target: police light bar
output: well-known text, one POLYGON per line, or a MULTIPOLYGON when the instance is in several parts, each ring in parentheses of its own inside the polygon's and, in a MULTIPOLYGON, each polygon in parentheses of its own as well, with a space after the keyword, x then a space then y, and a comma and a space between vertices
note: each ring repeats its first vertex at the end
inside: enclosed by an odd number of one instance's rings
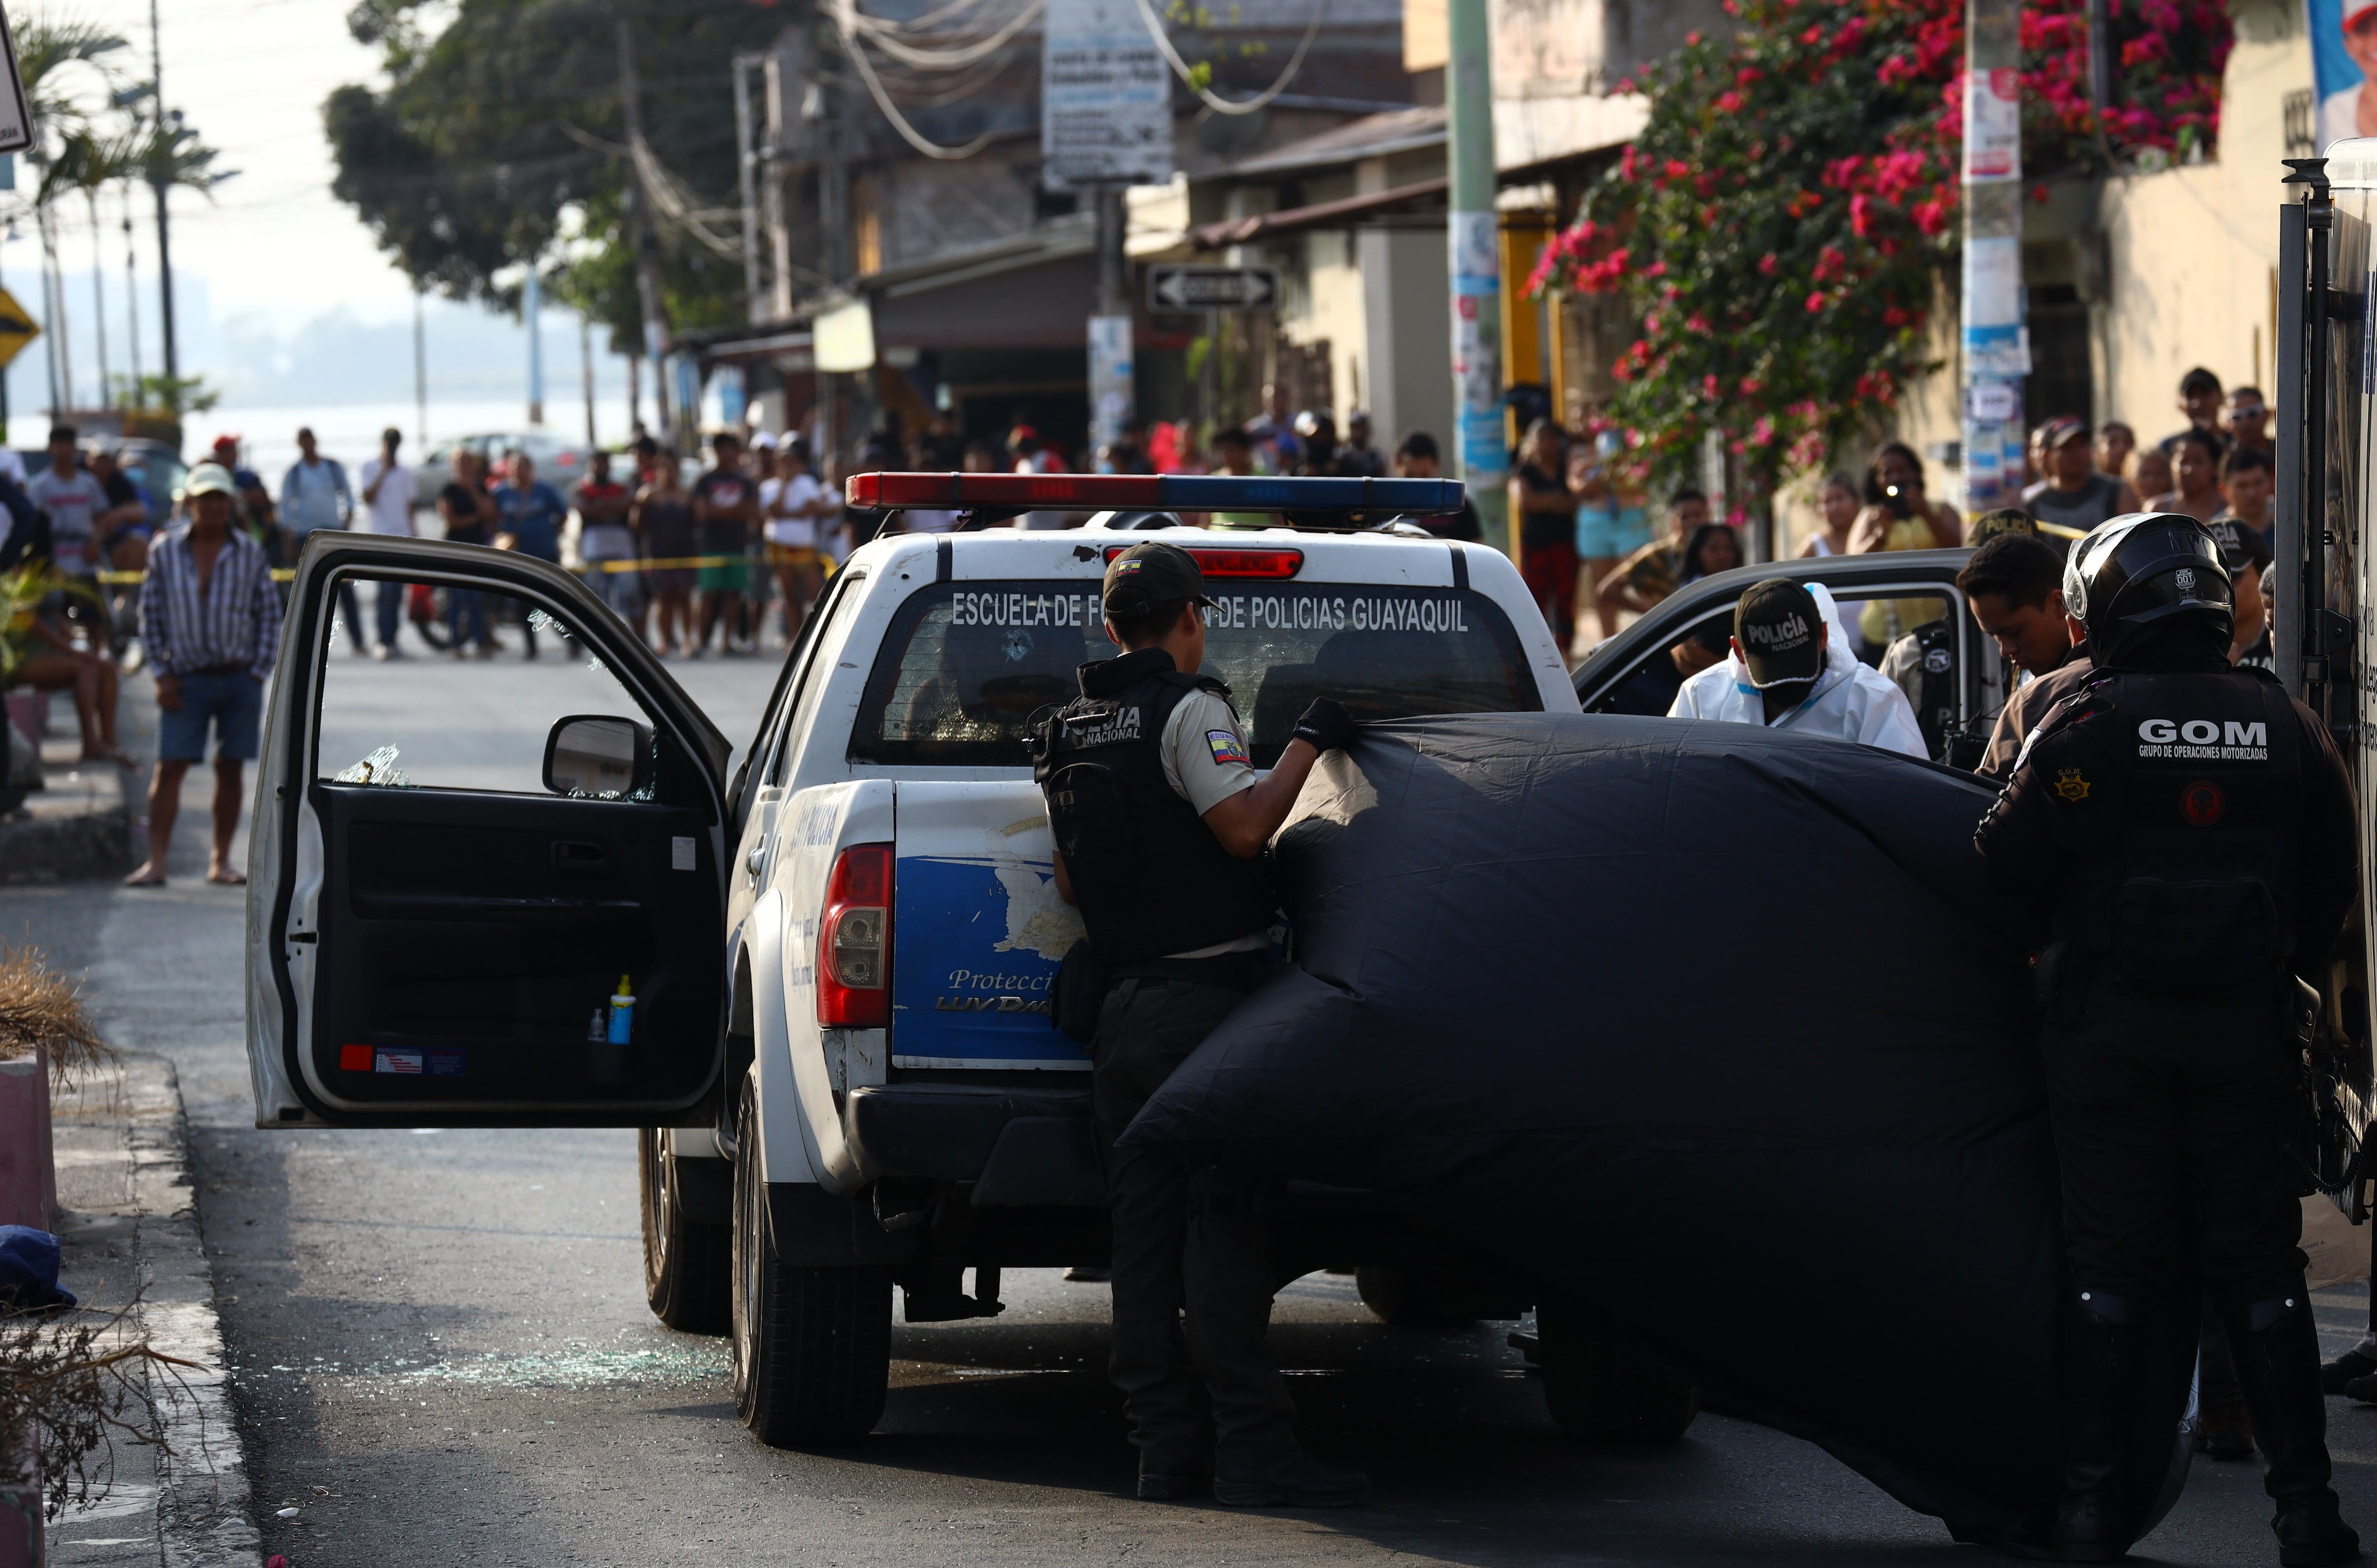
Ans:
MULTIPOLYGON (((1303 551, 1294 548, 1243 548, 1190 546, 1186 549, 1205 578, 1284 581, 1296 577, 1302 564, 1303 551)), ((1104 557, 1109 564, 1130 546, 1108 545, 1104 557)))
POLYGON ((880 509, 1004 508, 1088 512, 1111 509, 1272 512, 1345 511, 1432 515, 1458 512, 1463 497, 1463 485, 1453 480, 1199 475, 1002 474, 950 473, 872 473, 851 475, 844 484, 848 505, 880 509))

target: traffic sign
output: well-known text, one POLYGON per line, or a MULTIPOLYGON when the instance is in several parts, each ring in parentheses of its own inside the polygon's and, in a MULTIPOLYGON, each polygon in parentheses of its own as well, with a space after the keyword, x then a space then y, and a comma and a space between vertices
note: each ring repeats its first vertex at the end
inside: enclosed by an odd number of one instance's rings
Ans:
POLYGON ((41 326, 32 321, 15 297, 4 288, 0 288, 0 368, 4 368, 42 332, 41 326))
POLYGON ((1153 13, 1141 14, 1144 0, 1048 0, 1042 20, 1044 38, 1041 86, 1043 186, 1051 191, 1079 191, 1104 186, 1160 185, 1169 182, 1175 171, 1172 76, 1146 30, 1154 24, 1153 13))
POLYGON ((1160 264, 1148 269, 1149 309, 1157 312, 1272 309, 1280 295, 1278 270, 1270 267, 1228 267, 1160 264))
POLYGON ((4 9, 0 11, 0 54, 5 54, 5 80, 0 80, 0 153, 12 154, 30 147, 34 141, 32 114, 28 103, 13 33, 4 9))

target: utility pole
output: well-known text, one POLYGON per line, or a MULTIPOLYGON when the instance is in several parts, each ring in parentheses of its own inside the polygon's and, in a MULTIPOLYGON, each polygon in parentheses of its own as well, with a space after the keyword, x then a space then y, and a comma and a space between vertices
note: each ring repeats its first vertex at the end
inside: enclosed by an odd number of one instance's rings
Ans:
POLYGON ((747 293, 747 319, 757 323, 768 314, 763 302, 758 219, 757 174, 758 150, 754 144, 754 121, 747 75, 751 69, 764 67, 766 55, 743 53, 733 59, 734 98, 736 127, 742 230, 741 245, 747 293))
POLYGON ((523 315, 527 334, 528 420, 532 429, 543 426, 543 373, 540 327, 541 286, 536 260, 532 257, 528 265, 523 289, 523 315))
POLYGON ((416 440, 424 455, 429 448, 429 437, 426 420, 425 338, 423 291, 417 284, 413 291, 413 373, 416 410, 416 440))
POLYGON ((93 269, 94 324, 98 366, 98 394, 95 407, 113 407, 113 397, 110 389, 110 373, 104 303, 103 272, 101 257, 102 235, 96 186, 85 186, 86 200, 93 235, 93 269))
MULTIPOLYGON (((666 433, 673 429, 666 371, 669 335, 658 269, 657 241, 651 227, 639 166, 631 169, 631 177, 626 188, 627 212, 635 248, 637 286, 642 319, 645 352, 653 363, 655 405, 660 431, 666 433)), ((628 21, 623 17, 616 24, 619 81, 624 117, 630 146, 640 149, 643 139, 640 114, 639 85, 628 21)))
POLYGON ((152 137, 149 178, 154 197, 159 256, 163 373, 169 384, 179 380, 176 324, 170 248, 168 195, 171 185, 170 161, 173 150, 166 140, 167 114, 164 108, 161 86, 161 51, 158 0, 149 0, 152 54, 151 104, 152 137))
POLYGON ((1964 232, 1962 308, 1963 391, 1963 466, 1967 516, 2017 502, 2023 475, 2023 379, 2031 366, 2023 315, 2020 188, 2019 0, 1966 0, 1967 66, 1963 179, 1964 232))
MULTIPOLYGON (((821 76, 816 81, 815 114, 811 115, 811 102, 806 96, 802 110, 817 139, 819 264, 831 285, 846 284, 852 274, 851 248, 848 244, 850 184, 842 129, 840 94, 830 80, 821 76)), ((838 388, 833 374, 817 369, 815 392, 818 439, 815 456, 821 473, 826 461, 839 454, 838 388)))
POLYGON ((1501 402, 1499 246, 1498 242, 1487 0, 1447 0, 1449 59, 1446 78, 1450 205, 1448 230, 1451 345, 1458 473, 1479 517, 1485 544, 1515 555, 1507 512, 1508 455, 1501 402))
POLYGON ((581 391, 585 413, 586 448, 591 454, 598 446, 595 403, 595 382, 591 346, 591 323, 581 315, 579 324, 579 340, 581 368, 581 391))
POLYGON ((1097 275, 1093 314, 1089 322, 1088 385, 1092 421, 1091 438, 1093 450, 1117 441, 1135 413, 1133 335, 1126 250, 1127 213, 1124 186, 1101 184, 1091 190, 1095 211, 1097 275))
POLYGON ((134 236, 131 186, 127 181, 122 187, 121 225, 125 246, 127 319, 132 390, 127 406, 139 407, 141 372, 139 320, 137 299, 137 257, 134 236))

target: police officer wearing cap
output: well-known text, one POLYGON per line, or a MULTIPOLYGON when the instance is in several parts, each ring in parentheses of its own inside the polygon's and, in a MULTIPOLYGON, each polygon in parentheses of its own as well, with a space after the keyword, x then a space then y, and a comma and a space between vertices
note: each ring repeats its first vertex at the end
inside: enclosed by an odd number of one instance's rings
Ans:
MULTIPOLYGON (((1113 1222, 1111 1377, 1123 1393, 1140 1458, 1138 1496, 1154 1501, 1192 1496, 1210 1476, 1215 1500, 1236 1505, 1344 1506, 1368 1495, 1367 1477, 1320 1464, 1296 1443, 1293 1406, 1265 1343, 1274 1287, 1262 1220, 1262 1182, 1248 1171, 1201 1162, 1177 1146, 1117 1147, 1117 1139, 1168 1075, 1236 1005, 1259 976, 1278 904, 1266 849, 1322 751, 1349 744, 1356 725, 1343 705, 1324 698, 1308 707, 1272 772, 1259 779, 1224 683, 1199 673, 1205 651, 1204 582, 1194 558, 1175 545, 1147 541, 1124 551, 1106 569, 1103 595, 1106 632, 1124 652, 1080 668, 1080 696, 1035 728, 1035 776, 1048 801, 1059 893, 1079 907, 1104 978, 1093 1040, 1093 1098, 1113 1222), (1208 1440, 1197 1387, 1201 1381, 1213 1432, 1208 1440)), ((1069 958, 1065 987, 1081 972, 1069 958)))
POLYGON ((2147 1322, 2159 1312, 2194 1317, 2192 1275, 2227 1327, 2261 1448, 2284 1565, 2339 1563, 2359 1555, 2331 1486, 2317 1338, 2299 1243, 2299 1180, 2287 1149, 2302 1092, 2303 977, 2324 969, 2355 892, 2355 832, 2348 777, 2321 722, 2264 670, 2229 666, 2234 599, 2216 545, 2195 520, 2168 513, 2119 517, 2073 547, 2062 593, 2096 664, 2091 677, 2046 713, 1975 838, 1994 885, 2027 903, 2052 936, 2034 964, 2046 1016, 2042 1053, 2060 1172, 2070 1295, 2063 1337, 2064 1476, 2053 1544, 2065 1561, 2110 1562, 2137 1537, 2147 1499, 2125 1489, 2123 1463, 2147 1322))

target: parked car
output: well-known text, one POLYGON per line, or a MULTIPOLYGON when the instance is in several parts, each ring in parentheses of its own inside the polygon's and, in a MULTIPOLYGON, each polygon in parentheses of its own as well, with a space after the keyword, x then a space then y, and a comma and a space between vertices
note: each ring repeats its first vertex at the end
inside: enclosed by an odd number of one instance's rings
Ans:
MULTIPOLYGON (((1141 511, 1069 531, 882 535, 853 554, 790 652, 744 763, 651 652, 573 577, 520 555, 406 537, 315 534, 298 568, 260 772, 249 907, 248 1050, 262 1127, 639 1126, 646 1290, 671 1327, 732 1335, 731 1391, 745 1424, 778 1446, 844 1440, 870 1430, 885 1402, 895 1287, 913 1323, 996 1313, 1001 1267, 1103 1264, 1109 1240, 1083 1047, 1051 1026, 1049 987, 1081 920, 1055 893, 1046 809, 1027 760, 1030 715, 1071 692, 1077 664, 1106 652, 1098 592, 1108 556, 1153 537, 1199 556, 1213 599, 1206 667, 1233 685, 1258 767, 1273 761, 1308 701, 1326 690, 1366 716, 1575 709, 1566 664, 1508 557, 1405 527, 1353 533, 1284 527, 1217 535, 1141 511), (519 600, 576 631, 619 691, 612 712, 520 713, 507 792, 415 772, 403 789, 371 783, 389 757, 385 728, 324 695, 330 622, 342 579, 435 581, 519 600)), ((1272 1213, 1280 1275, 1354 1268, 1373 1308, 1392 1321, 1513 1319, 1535 1303, 1528 1284, 1449 1241, 1423 1239, 1377 1194, 1291 1183, 1272 1213)), ((1585 1435, 1674 1438, 1693 1419, 1698 1395, 1680 1373, 1600 1375, 1628 1358, 1566 1317, 1544 1367, 1554 1416, 1585 1435)), ((1343 493, 1298 488, 1435 483, 1257 479, 1227 510, 1343 493)), ((1094 480, 1034 479, 1031 501, 1064 503, 1094 480)))
POLYGON ((1826 586, 1853 631, 1864 603, 1887 600, 1900 606, 1900 623, 1926 639, 1924 679, 1909 696, 1934 760, 1968 768, 1977 763, 2007 689, 2000 654, 1974 620, 1954 579, 1971 556, 1965 548, 1793 559, 1738 568, 1688 585, 1594 650, 1572 674, 1580 705, 1588 712, 1666 715, 1685 676, 1674 654, 1699 634, 1721 658, 1739 599, 1754 584, 1775 577, 1826 586))
POLYGON ((588 449, 582 443, 567 442, 542 428, 467 435, 436 444, 413 469, 416 509, 433 509, 437 492, 451 481, 453 458, 458 451, 468 449, 484 457, 497 479, 507 476, 508 454, 516 450, 525 453, 535 464, 540 477, 559 488, 573 484, 585 473, 588 449))

